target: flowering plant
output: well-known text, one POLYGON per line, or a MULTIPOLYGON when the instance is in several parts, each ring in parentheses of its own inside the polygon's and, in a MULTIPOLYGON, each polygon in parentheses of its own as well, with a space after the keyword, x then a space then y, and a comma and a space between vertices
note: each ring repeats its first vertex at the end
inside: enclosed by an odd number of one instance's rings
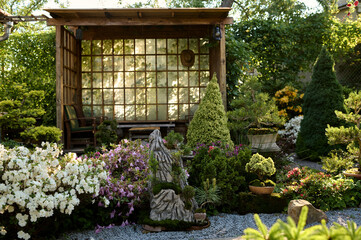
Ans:
POLYGON ((42 148, 36 148, 33 152, 24 147, 17 147, 13 149, 5 149, 3 145, 0 145, 0 214, 9 220, 1 223, 5 225, 0 227, 1 235, 10 234, 6 237, 14 238, 17 231, 17 238, 30 239, 30 234, 24 231, 30 230, 32 224, 27 223, 36 223, 40 218, 44 218, 52 216, 56 210, 70 215, 76 206, 80 204, 80 197, 84 195, 90 197, 98 194, 100 187, 100 182, 106 179, 107 175, 100 160, 79 158, 72 152, 60 158, 61 151, 56 144, 42 143, 42 148))
POLYGON ((298 134, 300 131, 301 122, 303 118, 302 114, 301 116, 297 116, 291 119, 284 125, 285 129, 283 130, 279 130, 278 133, 281 136, 286 138, 291 142, 294 144, 296 144, 296 142, 298 134))
POLYGON ((276 92, 275 95, 275 101, 278 107, 279 111, 279 115, 285 117, 287 120, 299 115, 302 114, 302 107, 301 107, 304 94, 300 94, 298 89, 295 88, 291 86, 287 86, 282 89, 276 92))
POLYGON ((149 148, 141 144, 140 140, 134 141, 129 141, 124 139, 113 149, 107 150, 97 158, 101 161, 105 163, 105 168, 108 172, 108 177, 102 182, 99 193, 99 196, 103 196, 106 198, 98 198, 98 206, 104 206, 104 200, 110 199, 111 205, 111 209, 110 218, 116 218, 120 217, 123 221, 122 225, 128 224, 128 218, 134 211, 134 206, 141 201, 141 197, 146 193, 147 179, 149 172, 148 168, 149 154, 149 148))
POLYGON ((356 207, 361 198, 361 192, 360 194, 361 185, 360 181, 355 181, 351 179, 346 179, 340 176, 331 177, 331 175, 320 172, 315 172, 305 168, 300 169, 298 168, 294 168, 286 174, 288 180, 282 189, 281 187, 281 194, 291 199, 304 199, 312 203, 314 206, 323 210, 340 209, 348 207, 356 207))

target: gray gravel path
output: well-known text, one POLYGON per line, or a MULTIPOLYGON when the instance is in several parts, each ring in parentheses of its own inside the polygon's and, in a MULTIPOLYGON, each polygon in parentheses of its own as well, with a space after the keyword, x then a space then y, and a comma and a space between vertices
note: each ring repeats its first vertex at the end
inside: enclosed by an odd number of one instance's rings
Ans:
MULTIPOLYGON (((256 228, 253 218, 253 214, 240 215, 232 214, 221 214, 209 218, 211 223, 210 227, 202 230, 185 232, 186 231, 170 232, 146 233, 142 230, 141 226, 137 225, 122 227, 116 226, 110 229, 106 229, 97 234, 93 231, 89 231, 66 234, 61 240, 85 240, 89 239, 100 240, 188 240, 219 239, 231 239, 239 237, 243 234, 243 230, 249 227, 256 228)), ((333 221, 346 226, 347 220, 351 220, 357 223, 358 226, 361 225, 361 208, 351 208, 339 211, 330 211, 326 212, 329 219, 328 226, 332 226, 333 221)), ((279 219, 286 222, 287 214, 260 214, 260 217, 265 225, 269 228, 271 226, 279 219)))

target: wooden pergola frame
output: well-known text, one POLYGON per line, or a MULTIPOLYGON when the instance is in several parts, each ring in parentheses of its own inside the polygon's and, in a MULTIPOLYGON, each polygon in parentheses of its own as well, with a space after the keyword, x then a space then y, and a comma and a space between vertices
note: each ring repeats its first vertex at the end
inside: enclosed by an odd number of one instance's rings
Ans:
POLYGON ((232 9, 227 7, 221 8, 213 8, 153 9, 46 9, 50 14, 52 18, 47 19, 47 25, 56 27, 56 58, 57 128, 64 129, 64 105, 81 103, 81 45, 80 40, 75 37, 75 33, 77 29, 82 29, 82 40, 126 38, 130 34, 133 38, 146 37, 168 36, 183 37, 201 37, 207 35, 212 39, 212 31, 215 26, 219 26, 222 34, 222 38, 214 43, 210 54, 210 74, 217 73, 218 78, 224 105, 226 108, 226 63, 225 40, 225 25, 233 23, 233 19, 228 16, 228 12, 232 9))

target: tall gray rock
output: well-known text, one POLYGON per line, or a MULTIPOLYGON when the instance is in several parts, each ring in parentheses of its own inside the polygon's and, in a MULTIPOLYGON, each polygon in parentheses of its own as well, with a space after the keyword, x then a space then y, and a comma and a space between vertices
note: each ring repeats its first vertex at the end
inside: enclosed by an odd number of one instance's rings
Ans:
MULTIPOLYGON (((175 193, 174 189, 163 189, 156 195, 152 195, 152 184, 150 184, 150 190, 151 200, 150 205, 151 209, 150 218, 157 221, 166 220, 168 219, 173 220, 178 220, 190 222, 194 221, 193 215, 193 211, 185 208, 184 199, 179 195, 175 193)), ((174 180, 172 174, 172 166, 176 161, 171 155, 168 149, 165 147, 159 130, 155 130, 149 135, 150 147, 150 153, 153 153, 154 158, 158 161, 158 168, 156 173, 152 172, 153 176, 155 175, 156 180, 160 182, 173 182, 174 180)), ((182 190, 187 183, 184 179, 180 178, 180 183, 175 183, 180 185, 182 190)), ((182 160, 179 165, 183 168, 182 160)), ((192 203, 196 204, 193 198, 192 203)))

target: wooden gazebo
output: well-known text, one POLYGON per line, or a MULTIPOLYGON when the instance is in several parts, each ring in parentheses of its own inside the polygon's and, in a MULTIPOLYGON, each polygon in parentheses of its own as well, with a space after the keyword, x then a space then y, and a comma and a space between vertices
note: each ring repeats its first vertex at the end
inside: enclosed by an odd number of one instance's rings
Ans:
POLYGON ((64 130, 64 106, 73 104, 83 110, 85 116, 100 117, 104 116, 112 119, 116 119, 120 126, 127 124, 138 124, 171 122, 181 128, 189 121, 197 108, 210 78, 216 71, 224 103, 226 102, 225 24, 230 24, 234 20, 227 15, 231 8, 200 8, 166 9, 47 9, 51 16, 47 21, 48 26, 56 26, 57 118, 57 127, 64 130))

